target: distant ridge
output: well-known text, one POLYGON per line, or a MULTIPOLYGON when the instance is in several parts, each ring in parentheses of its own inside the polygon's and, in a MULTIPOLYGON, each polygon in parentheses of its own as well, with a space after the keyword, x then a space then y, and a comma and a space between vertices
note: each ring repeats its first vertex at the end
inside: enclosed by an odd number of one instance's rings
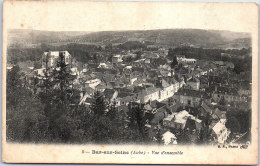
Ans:
POLYGON ((81 43, 92 44, 105 45, 109 43, 114 44, 120 44, 124 43, 128 41, 137 41, 149 43, 152 45, 164 46, 173 47, 184 46, 188 46, 210 48, 246 48, 251 46, 251 38, 250 34, 246 33, 235 32, 227 31, 209 30, 195 29, 170 29, 148 30, 141 30, 119 31, 103 31, 99 32, 77 31, 49 31, 13 29, 8 31, 8 44, 10 45, 14 44, 25 45, 30 45, 32 44, 37 45, 43 43, 51 44, 66 43, 81 43))

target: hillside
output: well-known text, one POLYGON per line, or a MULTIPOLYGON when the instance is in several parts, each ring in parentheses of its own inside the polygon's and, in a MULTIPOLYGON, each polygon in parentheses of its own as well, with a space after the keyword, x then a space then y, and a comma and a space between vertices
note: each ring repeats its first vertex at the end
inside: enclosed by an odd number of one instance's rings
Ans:
POLYGON ((136 41, 148 43, 155 45, 161 46, 178 47, 183 45, 188 46, 210 48, 246 48, 251 46, 251 36, 246 33, 242 33, 227 31, 204 30, 194 29, 167 29, 163 30, 151 30, 143 31, 145 30, 135 31, 113 31, 91 32, 59 32, 47 31, 25 30, 10 30, 8 36, 9 45, 18 44, 24 46, 37 45, 43 43, 53 44, 70 43, 83 43, 103 45, 112 44, 122 44, 129 41, 136 41))

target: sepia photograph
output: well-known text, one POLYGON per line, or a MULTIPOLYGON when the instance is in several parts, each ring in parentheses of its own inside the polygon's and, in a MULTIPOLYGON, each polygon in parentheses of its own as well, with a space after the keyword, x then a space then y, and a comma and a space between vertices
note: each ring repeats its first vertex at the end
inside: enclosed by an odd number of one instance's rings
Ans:
POLYGON ((3 160, 7 162, 43 163, 103 163, 178 164, 249 164, 258 162, 257 122, 258 108, 257 58, 258 54, 257 17, 258 6, 253 3, 202 3, 148 2, 130 2, 46 1, 4 1, 4 15, 3 44, 3 138, 3 160), (252 8, 251 16, 256 16, 248 27, 245 12, 252 8), (64 151, 60 158, 58 151, 54 156, 48 155, 48 151, 52 151, 57 150, 64 151), (224 17, 221 12, 234 9, 234 13, 224 17), (206 157, 213 157, 214 153, 220 154, 215 160, 207 161, 206 157), (131 13, 124 12, 123 8, 135 11, 131 21, 131 13), (216 14, 219 9, 224 18, 220 21, 216 14), (180 17, 188 20, 179 22, 180 9, 184 14, 180 17), (70 153, 76 156, 69 159, 64 158, 70 153), (206 21, 213 18, 217 19, 207 24, 206 21), (34 7, 31 12, 26 12, 30 7, 34 7), (36 147, 46 148, 41 152, 36 147), (202 10, 203 16, 200 16, 198 9, 202 10), (27 151, 38 154, 28 155, 27 151), (233 18, 235 22, 225 22, 233 18), (110 16, 101 14, 102 10, 110 16), (190 17, 195 12, 194 20, 190 17), (201 156, 208 151, 208 156, 201 156), (192 160, 192 153, 197 153, 192 160), (224 24, 216 28, 216 24, 224 24), (73 17, 80 13, 79 18, 73 17), (247 158, 244 153, 252 156, 247 158), (240 14, 240 9, 246 10, 240 14), (226 159, 220 160, 225 155, 226 159), (58 5, 65 3, 63 7, 58 5), (18 152, 14 153, 19 148, 18 152))

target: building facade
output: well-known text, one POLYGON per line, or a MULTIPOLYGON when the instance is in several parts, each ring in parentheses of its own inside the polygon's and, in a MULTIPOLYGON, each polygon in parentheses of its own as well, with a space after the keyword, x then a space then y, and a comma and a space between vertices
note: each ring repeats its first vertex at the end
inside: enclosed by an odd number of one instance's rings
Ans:
POLYGON ((44 52, 42 55, 42 68, 53 68, 57 67, 58 62, 64 61, 66 65, 72 65, 72 58, 69 52, 67 51, 50 51, 48 52, 44 52))

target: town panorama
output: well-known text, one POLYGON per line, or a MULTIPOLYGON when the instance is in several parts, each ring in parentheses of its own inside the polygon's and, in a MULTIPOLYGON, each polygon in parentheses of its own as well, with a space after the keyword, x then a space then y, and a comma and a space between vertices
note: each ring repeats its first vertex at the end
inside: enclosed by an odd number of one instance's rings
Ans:
POLYGON ((249 34, 226 31, 222 31, 187 29, 173 29, 171 30, 128 31, 92 32, 54 32, 31 30, 9 30, 8 37, 7 60, 6 101, 6 137, 8 142, 36 143, 105 144, 194 145, 251 144, 251 105, 252 67, 251 38, 249 34))

